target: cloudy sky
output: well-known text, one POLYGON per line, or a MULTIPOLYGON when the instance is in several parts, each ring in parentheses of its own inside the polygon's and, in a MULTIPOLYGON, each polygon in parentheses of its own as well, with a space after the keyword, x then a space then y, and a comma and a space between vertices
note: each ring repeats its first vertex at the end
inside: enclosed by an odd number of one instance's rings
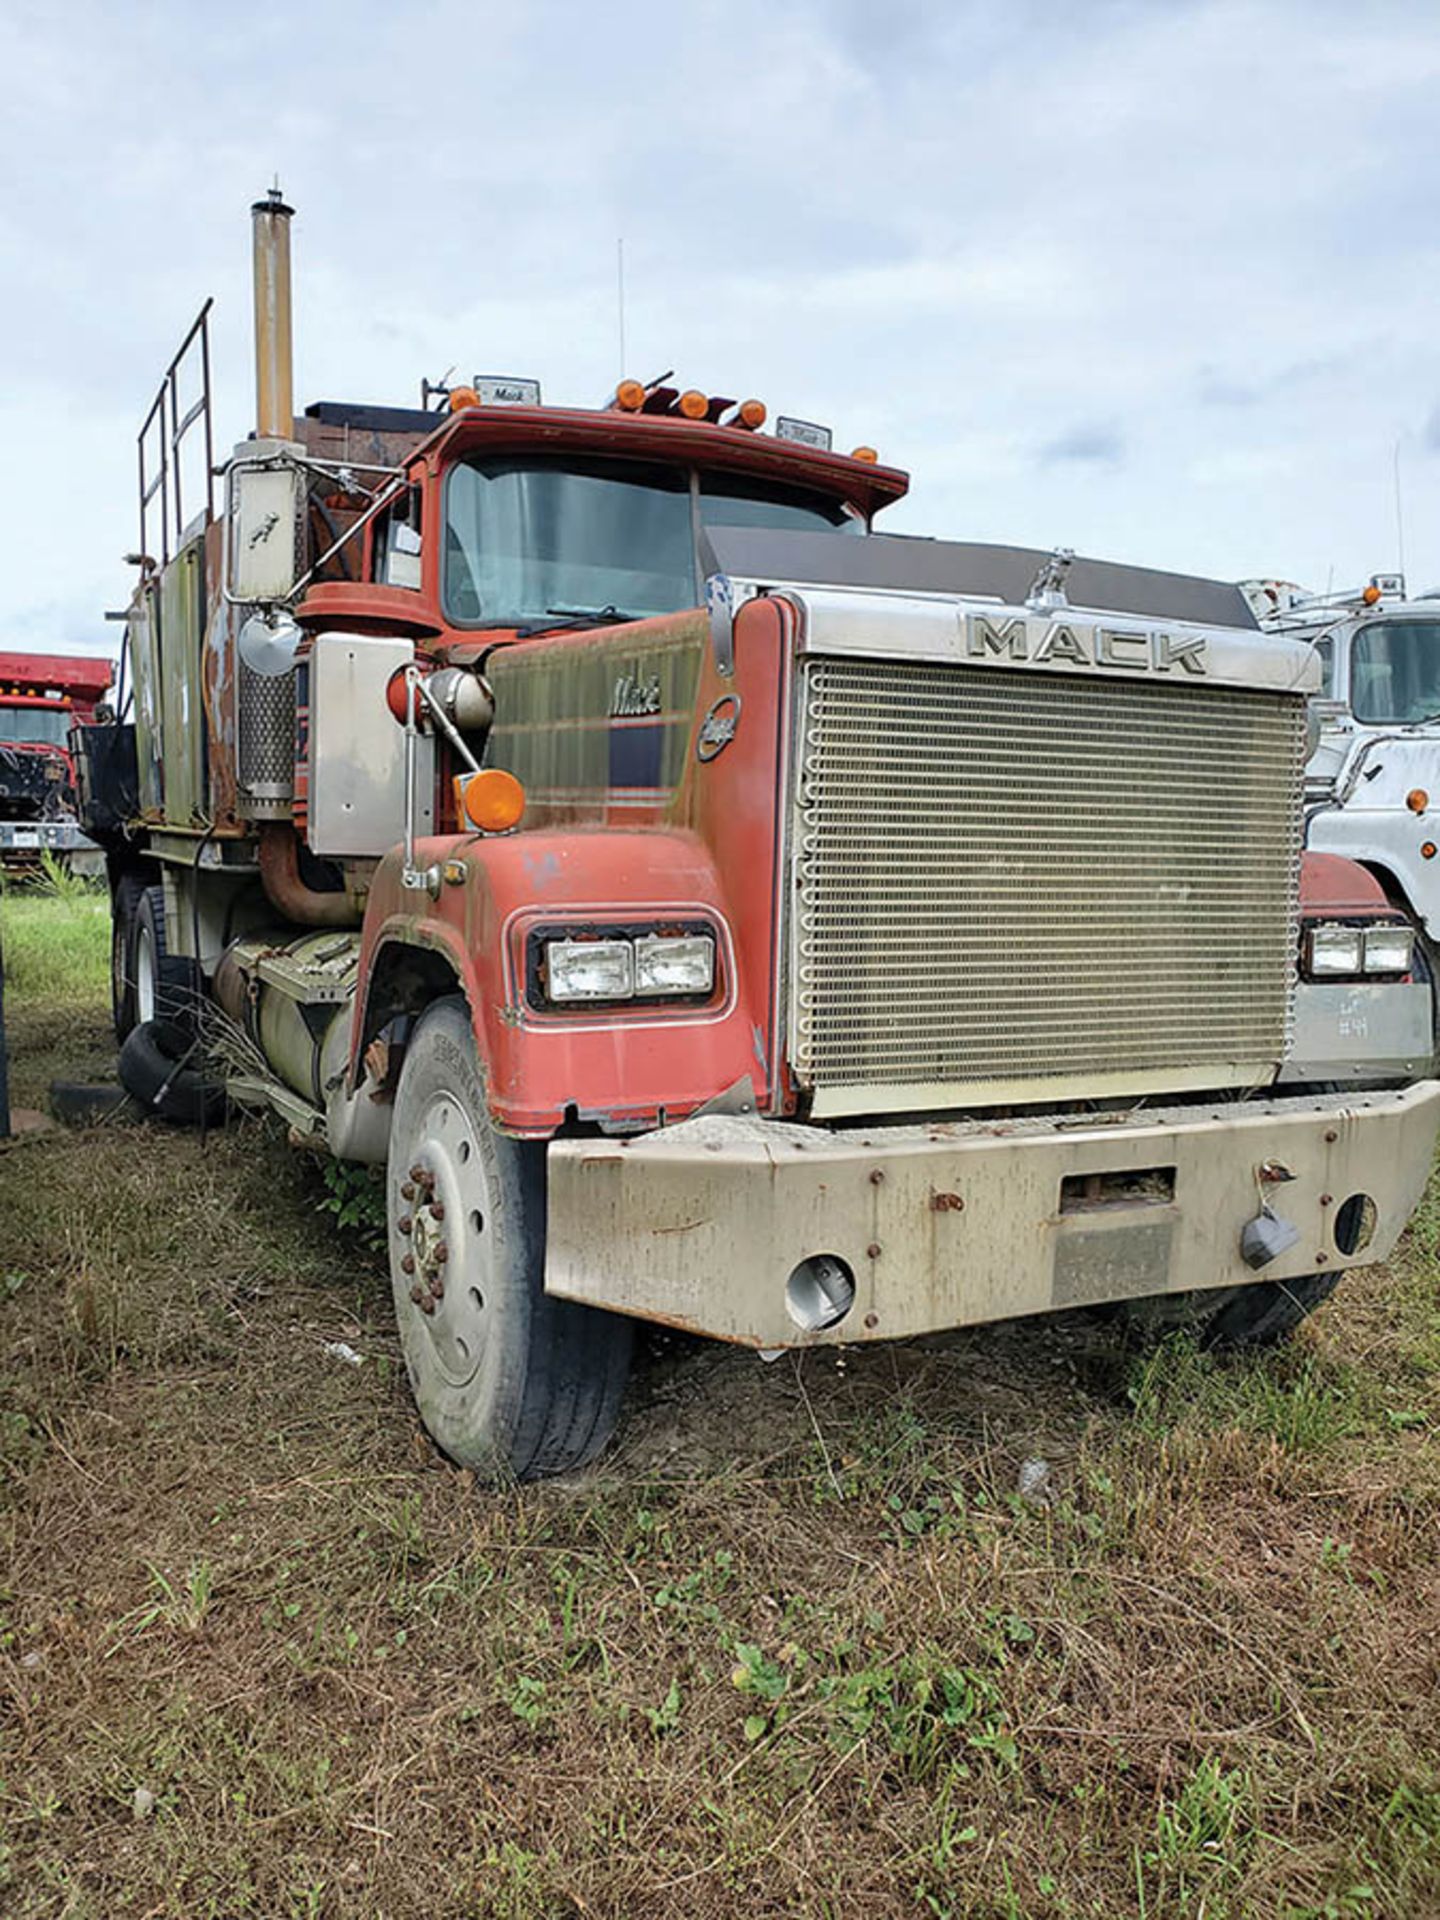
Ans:
POLYGON ((1051 546, 1185 570, 1349 585, 1397 562, 1396 468, 1411 584, 1440 585, 1440 112, 1440 10, 1428 1, 1198 0, 668 0, 478 0, 413 4, 98 5, 0 0, 0 249, 4 556, 0 645, 113 646, 100 615, 129 592, 121 555, 136 544, 134 435, 164 366, 202 298, 213 294, 218 443, 227 446, 251 424, 247 206, 278 173, 295 219, 297 397, 415 404, 422 374, 535 373, 553 402, 598 404, 619 373, 615 241, 625 240, 627 373, 678 368, 681 380, 833 424, 840 447, 868 441, 914 477, 893 529, 1051 546))

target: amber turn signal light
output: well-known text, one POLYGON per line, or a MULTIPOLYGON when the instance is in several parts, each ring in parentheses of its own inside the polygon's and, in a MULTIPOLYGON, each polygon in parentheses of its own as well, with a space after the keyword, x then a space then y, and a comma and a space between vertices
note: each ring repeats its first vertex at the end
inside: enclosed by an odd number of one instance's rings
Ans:
POLYGON ((493 768, 455 776, 452 782, 457 816, 479 831, 494 833, 508 831, 519 823, 525 809, 525 792, 519 780, 507 771, 493 768))
POLYGON ((709 402, 707 396, 698 390, 692 389, 682 393, 677 404, 677 410, 685 417, 692 420, 703 420, 709 411, 709 402))
POLYGON ((1406 805, 1412 812, 1418 815, 1424 812, 1429 804, 1428 791, 1417 787, 1408 793, 1406 799, 1406 805))
POLYGON ((625 379, 620 382, 616 390, 614 403, 617 408, 626 411, 638 411, 642 409, 646 398, 646 390, 640 381, 632 379, 625 379))
POLYGON ((481 402, 477 391, 472 386, 461 386, 451 389, 448 398, 449 411, 455 412, 479 406, 481 402))

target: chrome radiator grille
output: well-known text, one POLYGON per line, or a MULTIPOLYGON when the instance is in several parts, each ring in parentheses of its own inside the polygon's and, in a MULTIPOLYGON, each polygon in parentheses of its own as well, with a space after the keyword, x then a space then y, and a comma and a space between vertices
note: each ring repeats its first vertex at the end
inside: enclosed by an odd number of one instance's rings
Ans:
POLYGON ((1303 698, 1222 687, 848 659, 812 659, 802 693, 789 1014, 791 1067, 822 1110, 876 1111, 990 1099, 1016 1102, 1071 1092, 1235 1085, 1260 1075, 1286 1050, 1295 949, 1305 720, 1303 698))

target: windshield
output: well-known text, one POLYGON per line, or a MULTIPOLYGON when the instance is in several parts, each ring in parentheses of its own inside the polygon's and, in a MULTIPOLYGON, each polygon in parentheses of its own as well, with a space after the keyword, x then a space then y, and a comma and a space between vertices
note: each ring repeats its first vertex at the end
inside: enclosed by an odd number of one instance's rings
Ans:
MULTIPOLYGON (((702 598, 695 551, 692 476, 685 469, 608 460, 543 462, 532 458, 467 460, 450 471, 446 491, 443 593, 447 616, 459 624, 538 625, 565 615, 604 614, 624 618, 646 617, 698 606, 702 598)), ((864 532, 863 523, 835 500, 741 476, 706 474, 698 480, 699 513, 705 525, 864 532)))
POLYGON ((697 604, 688 477, 684 472, 599 461, 563 467, 487 459, 459 464, 448 477, 443 594, 449 617, 461 623, 523 624, 543 621, 558 611, 613 609, 627 616, 661 614, 697 604))
POLYGON ((790 488, 772 486, 740 475, 707 474, 700 477, 700 515, 706 526, 755 527, 788 531, 834 531, 864 534, 863 521, 838 502, 790 488))
POLYGON ((1352 669, 1351 705, 1356 719, 1366 723, 1409 724, 1440 717, 1440 622, 1425 620, 1388 620, 1366 624, 1356 631, 1351 645, 1352 669))
POLYGON ((38 706, 0 707, 0 742, 64 746, 72 717, 69 710, 38 706))

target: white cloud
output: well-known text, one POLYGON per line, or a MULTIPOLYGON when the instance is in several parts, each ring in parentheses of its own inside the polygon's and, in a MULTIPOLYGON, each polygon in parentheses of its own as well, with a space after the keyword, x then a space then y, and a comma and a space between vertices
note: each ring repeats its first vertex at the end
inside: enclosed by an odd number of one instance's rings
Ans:
POLYGON ((1396 443, 1416 581, 1440 579, 1440 460, 1427 427, 1440 410, 1435 328, 1440 256, 1428 233, 1440 167, 1440 21, 1410 4, 1205 0, 1180 5, 929 0, 729 0, 686 8, 627 0, 598 12, 574 0, 279 5, 216 13, 171 1, 128 12, 65 1, 0 17, 3 345, 4 643, 114 644, 98 615, 128 589, 119 555, 134 544, 134 434, 163 367, 202 297, 214 292, 218 440, 226 446, 249 419, 247 206, 277 170, 294 203, 300 395, 407 403, 446 366, 537 372, 552 400, 598 402, 618 373, 614 241, 625 235, 630 372, 662 369, 834 424, 840 445, 869 440, 915 475, 896 528, 1051 545, 1217 574, 1355 580, 1393 559, 1396 443))

